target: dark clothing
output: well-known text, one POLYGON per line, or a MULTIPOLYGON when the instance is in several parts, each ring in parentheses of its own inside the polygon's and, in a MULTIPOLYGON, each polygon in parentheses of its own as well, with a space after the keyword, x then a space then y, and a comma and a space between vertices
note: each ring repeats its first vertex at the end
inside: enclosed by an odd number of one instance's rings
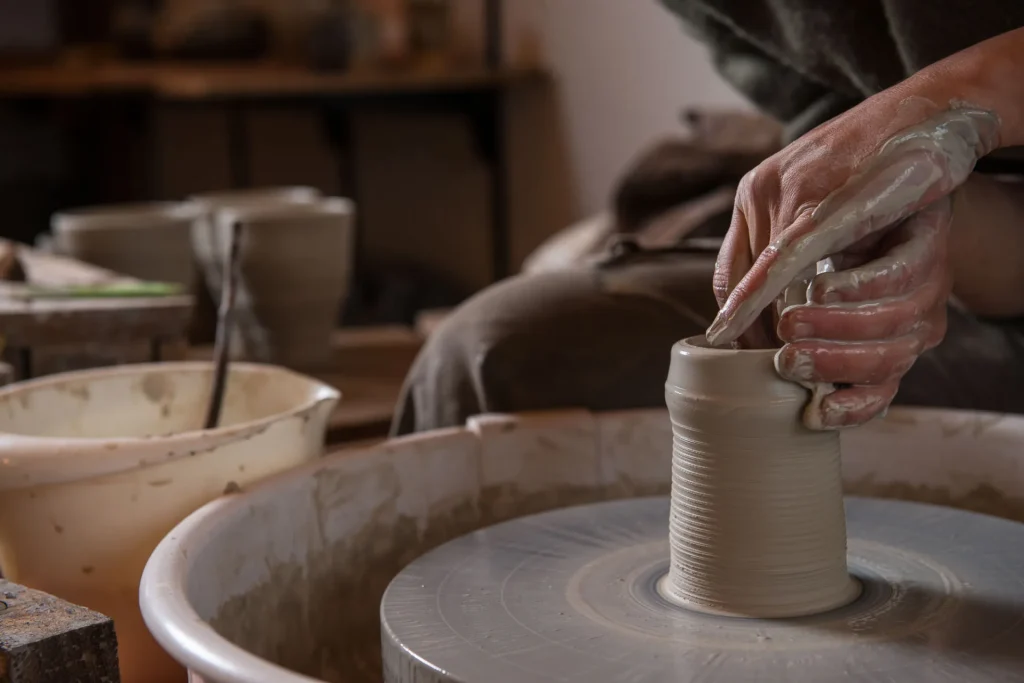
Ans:
MULTIPOLYGON (((664 407, 664 383, 674 342, 704 332, 718 310, 710 289, 715 253, 697 254, 634 254, 606 267, 515 277, 488 288, 459 308, 429 339, 407 378, 392 431, 396 435, 461 425, 471 416, 484 412, 517 412, 571 408, 605 411, 664 407)), ((951 307, 947 337, 940 346, 924 354, 904 378, 895 404, 1024 413, 1024 324, 985 322, 951 307)))
POLYGON ((600 410, 662 405, 669 350, 677 340, 702 333, 713 319, 718 309, 710 285, 714 264, 714 254, 684 257, 674 254, 627 259, 609 267, 517 276, 491 286, 459 307, 428 339, 407 378, 392 431, 395 435, 463 424, 468 417, 484 412, 512 412, 578 407, 600 410))
POLYGON ((765 113, 785 123, 790 140, 932 64, 974 44, 1024 26, 1024 3, 1001 0, 946 0, 939 2, 904 0, 663 0, 664 4, 683 20, 683 26, 709 47, 716 67, 724 78, 765 113))

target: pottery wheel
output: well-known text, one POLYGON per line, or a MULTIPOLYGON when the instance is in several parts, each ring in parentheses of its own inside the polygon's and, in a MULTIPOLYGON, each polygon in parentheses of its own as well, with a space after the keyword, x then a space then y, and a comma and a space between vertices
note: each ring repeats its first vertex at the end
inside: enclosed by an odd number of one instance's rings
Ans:
POLYGON ((708 616, 676 606, 664 599, 658 586, 668 571, 669 498, 628 500, 564 509, 511 521, 456 539, 418 559, 398 575, 385 594, 381 608, 385 677, 388 682, 517 683, 551 681, 601 683, 788 681, 814 683, 867 681, 940 683, 1024 681, 1024 525, 948 508, 894 501, 847 499, 848 569, 864 586, 860 597, 848 606, 810 617, 768 620, 708 616))

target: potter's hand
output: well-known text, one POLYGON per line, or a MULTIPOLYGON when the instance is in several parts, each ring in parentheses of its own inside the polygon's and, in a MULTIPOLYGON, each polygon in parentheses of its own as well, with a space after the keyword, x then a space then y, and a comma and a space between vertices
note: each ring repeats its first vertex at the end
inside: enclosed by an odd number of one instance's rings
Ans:
POLYGON ((773 326, 753 325, 764 309, 800 274, 824 256, 842 253, 863 239, 884 230, 949 193, 965 181, 978 158, 999 147, 1024 145, 1024 79, 1020 78, 1020 64, 1024 62, 1024 28, 1018 28, 972 46, 935 63, 810 132, 762 163, 740 183, 732 225, 722 248, 715 275, 715 290, 723 310, 707 333, 712 343, 727 343, 743 337, 748 344, 763 346, 772 343, 773 326))
POLYGON ((886 232, 879 241, 842 255, 847 265, 860 263, 846 270, 814 276, 806 290, 807 303, 786 307, 780 315, 776 333, 785 344, 776 356, 776 366, 781 376, 816 390, 804 414, 805 424, 814 429, 831 429, 862 424, 885 410, 896 395, 900 380, 923 352, 939 344, 946 332, 946 305, 952 284, 947 247, 952 212, 949 198, 938 201, 886 232))
POLYGON ((860 143, 851 136, 864 130, 858 116, 873 120, 871 112, 847 114, 814 131, 765 162, 745 178, 738 190, 733 222, 717 262, 714 292, 723 306, 707 334, 715 345, 740 340, 747 347, 772 347, 785 342, 775 361, 781 375, 815 389, 803 420, 813 430, 859 425, 885 410, 897 392, 900 380, 921 353, 939 343, 945 332, 945 307, 950 288, 945 249, 951 212, 948 195, 968 178, 977 159, 995 146, 999 122, 991 113, 964 107, 933 113, 918 123, 895 133, 869 151, 856 151, 860 143), (840 272, 815 275, 817 263, 827 258, 840 272), (845 165, 834 151, 847 149, 845 165), (862 162, 850 163, 851 154, 862 162))
POLYGON ((871 100, 807 134, 761 164, 743 179, 738 190, 732 223, 716 264, 714 287, 722 309, 706 335, 714 345, 741 340, 745 347, 776 346, 774 311, 765 309, 788 288, 813 276, 816 262, 831 256, 839 269, 848 266, 843 257, 862 254, 904 219, 952 192, 967 179, 977 159, 997 145, 998 119, 988 112, 965 107, 933 112, 931 104, 918 102, 896 106, 902 119, 921 120, 881 139, 871 129, 884 130, 876 108, 887 110, 871 100))

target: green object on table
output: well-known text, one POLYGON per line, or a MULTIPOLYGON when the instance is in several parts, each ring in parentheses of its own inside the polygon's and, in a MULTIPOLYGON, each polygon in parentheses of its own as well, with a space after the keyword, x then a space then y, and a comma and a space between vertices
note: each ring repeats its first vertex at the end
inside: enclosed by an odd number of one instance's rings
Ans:
POLYGON ((29 286, 27 293, 33 298, 116 298, 172 296, 184 293, 184 286, 174 283, 146 282, 136 283, 116 283, 96 285, 88 285, 64 287, 49 287, 29 286))

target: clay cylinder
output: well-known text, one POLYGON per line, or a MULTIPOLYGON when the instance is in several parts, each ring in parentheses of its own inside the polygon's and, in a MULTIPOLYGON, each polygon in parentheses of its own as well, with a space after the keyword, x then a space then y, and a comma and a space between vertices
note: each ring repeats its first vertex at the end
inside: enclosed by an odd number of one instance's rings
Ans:
POLYGON ((810 393, 800 386, 781 379, 774 370, 774 350, 742 350, 709 348, 704 338, 692 338, 674 345, 665 393, 673 430, 673 460, 670 529, 671 565, 665 589, 668 598, 686 607, 715 614, 764 618, 801 616, 827 611, 854 600, 860 587, 848 574, 838 432, 810 432, 799 420, 810 393))

